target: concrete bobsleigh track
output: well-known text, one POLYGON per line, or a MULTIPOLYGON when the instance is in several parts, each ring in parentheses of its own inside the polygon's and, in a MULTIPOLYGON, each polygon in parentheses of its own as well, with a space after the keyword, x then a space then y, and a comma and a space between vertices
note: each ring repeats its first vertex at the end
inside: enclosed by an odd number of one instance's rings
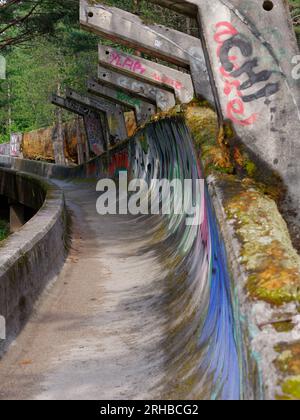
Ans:
MULTIPOLYGON (((158 25, 147 25, 135 15, 91 1, 81 0, 81 24, 84 28, 190 71, 191 75, 100 45, 98 79, 88 81, 87 89, 95 95, 83 97, 68 89, 66 98, 55 97, 54 103, 80 115, 99 109, 95 102, 113 103, 113 110, 134 110, 139 127, 132 137, 112 143, 93 137, 90 147, 100 142, 103 146, 95 158, 81 165, 70 167, 0 155, 0 192, 18 205, 29 206, 37 211, 34 217, 0 246, 0 315, 6 318, 7 340, 0 343, 3 354, 0 365, 0 399, 221 400, 300 399, 300 272, 299 239, 292 230, 299 217, 292 212, 299 201, 299 141, 292 136, 299 133, 299 91, 290 75, 292 55, 296 50, 283 2, 279 1, 272 14, 263 7, 257 14, 261 19, 255 27, 252 18, 257 9, 251 2, 190 0, 184 1, 150 0, 155 3, 198 18, 201 39, 158 25), (193 181, 184 213, 160 214, 159 207, 163 205, 164 189, 151 191, 158 200, 156 209, 151 216, 146 211, 126 214, 99 215, 96 205, 107 198, 103 182, 118 180, 120 174, 147 187, 154 180, 193 181), (288 45, 286 56, 280 58, 274 50, 277 40, 280 47, 288 45), (196 223, 188 223, 190 208, 196 208, 196 223), (293 222, 288 227, 277 205, 285 216, 292 213, 293 222), (271 25, 267 31, 262 26, 263 19, 271 25), (240 77, 246 75, 249 80, 241 82, 240 77), (237 3, 243 3, 243 14, 237 3), (239 56, 230 56, 233 49, 239 56), (242 59, 240 67, 234 62, 242 59), (163 98, 165 106, 158 106, 163 98), (276 31, 270 29, 275 22, 276 31)), ((170 194, 175 203, 182 201, 182 193, 175 183, 170 194)), ((135 204, 141 208, 148 195, 142 188, 135 204)), ((121 198, 110 204, 112 210, 126 202, 121 198)))
MULTIPOLYGON (((74 214, 74 231, 77 237, 71 253, 55 284, 44 296, 37 311, 18 339, 17 344, 4 358, 0 366, 1 387, 0 394, 3 398, 76 398, 199 398, 208 399, 212 397, 226 399, 240 398, 242 392, 239 367, 239 350, 235 340, 235 331, 228 269, 214 214, 206 192, 201 206, 203 223, 199 226, 186 226, 185 217, 173 216, 166 220, 159 216, 99 216, 96 212, 96 200, 95 181, 90 183, 58 182, 66 194, 67 204, 74 214)), ((188 131, 182 122, 166 121, 147 128, 141 135, 145 137, 143 145, 138 136, 113 154, 107 163, 103 157, 98 163, 96 173, 113 177, 121 170, 126 170, 131 177, 150 179, 154 176, 171 179, 176 172, 179 179, 201 178, 188 131), (165 141, 161 143, 161 135, 165 141)))
MULTIPOLYGON (((232 198, 223 196, 225 178, 211 179, 200 199, 200 226, 187 226, 183 216, 99 216, 96 211, 96 203, 99 197, 95 187, 99 178, 117 176, 120 171, 127 171, 129 178, 187 179, 201 178, 202 174, 189 131, 181 117, 150 123, 133 138, 87 164, 73 169, 7 157, 0 157, 0 164, 54 178, 54 182, 65 194, 67 207, 72 215, 72 249, 54 284, 43 293, 34 313, 0 364, 0 398, 69 399, 161 399, 260 399, 286 395, 277 383, 284 384, 284 375, 275 363, 282 357, 277 346, 283 341, 290 344, 297 335, 297 311, 292 302, 296 288, 274 285, 274 292, 283 297, 274 312, 270 303, 275 298, 266 286, 265 297, 251 298, 245 291, 249 276, 240 260, 241 245, 232 240, 235 235, 228 209, 234 210, 232 198), (270 325, 288 317, 292 320, 295 329, 280 335, 270 325)), ((239 208, 239 217, 249 217, 252 202, 260 202, 260 217, 270 217, 274 224, 274 241, 280 234, 286 242, 285 256, 277 254, 278 262, 295 270, 299 261, 293 252, 285 225, 274 204, 252 187, 249 197, 245 195, 249 208, 239 208)), ((257 242, 265 243, 267 234, 273 248, 272 235, 257 231, 257 242)), ((256 260, 252 257, 252 273, 257 263, 258 281, 262 255, 256 260)), ((266 249, 263 266, 274 258, 266 249)), ((240 197, 247 193, 240 184, 238 188, 240 197)), ((13 296, 5 294, 6 306, 13 296)), ((229 181, 231 194, 236 181, 229 181)), ((40 253, 39 268, 45 257, 40 253)), ((8 331, 13 337, 16 330, 8 331)), ((9 241, 17 240, 13 235, 9 241)))

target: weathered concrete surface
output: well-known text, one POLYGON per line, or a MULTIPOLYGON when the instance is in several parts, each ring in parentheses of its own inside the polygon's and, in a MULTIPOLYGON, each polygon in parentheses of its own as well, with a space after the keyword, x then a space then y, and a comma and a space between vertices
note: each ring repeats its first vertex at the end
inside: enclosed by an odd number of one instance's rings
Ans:
POLYGON ((114 137, 115 141, 122 141, 127 139, 127 130, 125 122, 124 112, 121 106, 115 103, 109 101, 105 99, 90 95, 82 95, 72 89, 68 88, 66 91, 66 97, 75 101, 81 104, 102 112, 105 114, 106 120, 106 124, 108 124, 109 131, 109 135, 114 137))
POLYGON ((98 53, 100 65, 107 67, 109 69, 115 69, 125 75, 141 81, 147 81, 155 86, 159 86, 164 88, 168 88, 174 92, 178 101, 183 104, 191 102, 194 97, 194 92, 193 83, 190 75, 146 59, 128 54, 111 47, 99 44, 98 53))
POLYGON ((137 81, 136 79, 115 71, 106 69, 106 68, 99 65, 98 68, 98 79, 105 84, 110 85, 108 86, 118 87, 130 94, 133 94, 142 99, 145 99, 153 102, 156 106, 158 110, 164 111, 168 111, 174 107, 176 103, 174 94, 168 91, 154 86, 145 82, 137 81))
MULTIPOLYGON (((248 353, 248 357, 257 361, 264 398, 268 400, 285 399, 300 399, 299 388, 299 376, 283 367, 289 362, 295 365, 299 365, 299 354, 285 351, 299 342, 300 338, 299 296, 300 274, 300 257, 292 246, 286 224, 282 218, 274 201, 264 195, 253 185, 241 182, 230 176, 209 177, 210 192, 226 244, 227 252, 233 272, 234 282, 235 293, 238 300, 241 323, 241 327, 244 332, 244 347, 248 353), (287 387, 288 381, 294 382, 294 388, 287 387)), ((248 375, 254 374, 249 370, 248 375)))
MULTIPOLYGON (((55 126, 44 128, 26 133, 23 134, 23 140, 22 145, 23 155, 25 159, 29 159, 42 160, 52 162, 54 161, 53 139, 56 134, 57 126, 55 126)), ((77 152, 78 142, 80 142, 85 149, 87 141, 86 133, 82 118, 79 118, 79 121, 73 120, 63 123, 62 128, 64 139, 64 153, 66 160, 70 163, 76 163, 78 154, 77 152)))
POLYGON ((92 93, 112 100, 135 111, 137 122, 141 125, 147 122, 156 112, 156 106, 151 103, 151 102, 137 98, 132 95, 125 92, 122 89, 109 87, 102 84, 95 80, 89 80, 87 85, 88 87, 88 91, 92 93))
POLYGON ((159 25, 145 25, 139 17, 119 9, 98 4, 84 0, 80 0, 80 21, 82 28, 96 33, 106 38, 146 53, 151 56, 159 58, 182 67, 190 68, 193 78, 194 88, 198 95, 206 98, 214 103, 212 92, 204 56, 201 45, 201 41, 199 39, 175 30, 159 25))
POLYGON ((66 252, 67 239, 66 234, 66 221, 63 195, 61 191, 45 181, 30 175, 23 174, 0 168, 0 193, 14 201, 37 210, 42 208, 19 232, 12 235, 2 243, 0 250, 0 313, 6 320, 7 341, 0 341, 0 351, 4 350, 24 325, 38 296, 48 281, 61 266, 66 252))
POLYGON ((25 223, 25 208, 23 205, 19 204, 18 203, 14 204, 11 203, 9 207, 10 207, 10 220, 9 218, 10 233, 14 233, 19 231, 25 223))
POLYGON ((0 154, 3 155, 10 155, 10 143, 4 143, 0 144, 0 154))
POLYGON ((21 133, 12 133, 10 137, 10 155, 14 157, 17 157, 21 158, 23 157, 22 152, 22 148, 23 134, 21 133))
MULTIPOLYGON (((208 63, 213 73, 222 113, 225 118, 231 120, 242 142, 283 178, 289 190, 290 205, 295 213, 299 224, 300 192, 300 83, 292 77, 293 64, 291 59, 299 53, 295 36, 291 26, 287 3, 281 0, 272 3, 274 7, 270 10, 265 10, 262 2, 233 0, 229 2, 220 0, 184 0, 187 9, 190 4, 193 10, 197 6, 199 10, 199 23, 202 30, 208 59, 208 63)), ((151 0, 154 3, 174 7, 176 2, 162 0, 151 0)))
POLYGON ((145 222, 126 216, 98 216, 95 206, 98 196, 95 191, 95 184, 63 184, 68 204, 72 211, 74 219, 74 226, 72 250, 54 285, 46 291, 30 321, 0 363, 0 399, 88 400, 160 398, 160 383, 165 371, 162 344, 166 315, 160 306, 164 285, 162 278, 164 272, 154 253, 143 251, 150 241, 143 234, 145 222))
MULTIPOLYGON (((90 190, 86 182, 75 185, 69 184, 68 198, 78 216, 81 206, 85 217, 75 225, 84 226, 82 254, 74 255, 77 267, 66 266, 67 277, 60 277, 56 292, 45 297, 37 317, 33 318, 15 346, 0 365, 0 375, 9 386, 0 385, 2 398, 57 398, 152 398, 171 397, 179 399, 192 387, 192 396, 209 395, 209 390, 199 388, 198 376, 183 387, 185 374, 197 366, 191 354, 197 347, 191 345, 195 337, 189 328, 198 326, 190 318, 195 313, 193 304, 207 296, 206 288, 191 291, 183 298, 184 291, 182 287, 189 264, 184 264, 184 271, 180 272, 178 288, 172 289, 181 259, 174 264, 174 255, 169 252, 159 260, 157 252, 167 232, 161 228, 156 232, 149 219, 141 219, 141 231, 138 220, 129 218, 124 221, 118 217, 107 218, 105 223, 97 223, 95 212, 96 195, 90 190), (112 262, 112 276, 107 279, 104 272, 101 284, 108 293, 103 300, 92 306, 99 287, 100 258, 112 262), (91 270, 89 288, 83 281, 92 265, 88 258, 92 258, 97 275, 91 270), (126 250, 127 264, 119 266, 123 243, 126 250), (177 350, 185 339, 188 344, 186 353, 177 350), (128 276, 131 280, 125 291, 121 288, 128 276), (187 335, 179 332, 183 324, 189 329, 187 335), (170 381, 161 393, 160 383, 166 380, 170 381), (143 265, 138 272, 143 278, 136 279, 139 262, 143 265), (184 301, 190 315, 183 313, 184 301), (148 244, 153 252, 144 254, 148 244), (147 243, 146 226, 151 238, 147 243), (103 395, 104 384, 108 385, 107 392, 103 395), (115 232, 122 233, 117 242, 115 232), (165 335, 169 324, 171 335, 165 335), (83 343, 81 330, 87 338, 83 343), (145 287, 145 272, 149 281, 145 287), (168 277, 164 271, 172 269, 168 277), (174 381, 180 385, 174 390, 174 381), (50 343, 55 342, 56 352, 50 343), (153 276, 150 267, 148 261, 155 272, 153 276), (81 291, 74 294, 74 287, 81 291), (110 354, 112 348, 119 351, 110 354), (128 367, 128 359, 134 376, 128 367), (149 324, 139 323, 146 319, 149 324), (171 284, 171 290, 164 288, 171 284)), ((300 335, 298 307, 299 301, 300 259, 291 244, 286 226, 274 202, 249 179, 242 180, 223 174, 209 178, 210 193, 226 246, 233 277, 233 291, 235 314, 236 340, 242 351, 247 369, 241 369, 241 382, 254 384, 250 390, 246 389, 244 395, 249 398, 260 395, 268 399, 281 398, 296 398, 300 380, 297 374, 300 335)), ((136 169, 153 173, 155 169, 151 156, 152 147, 146 148, 144 130, 134 154, 136 169)), ((99 157, 90 174, 114 173, 119 168, 124 168, 124 150, 116 149, 116 156, 111 155, 111 161, 106 162, 103 155, 103 167, 99 157)), ((194 140, 198 150, 201 143, 197 136, 207 137, 209 133, 199 130, 204 121, 209 122, 208 111, 199 109, 199 126, 191 126, 197 135, 194 140)), ((224 313, 224 302, 216 309, 219 315, 224 313)), ((174 162, 171 158, 164 166, 174 168, 174 162)), ((198 264, 201 252, 197 248, 195 255, 198 264)), ((187 168, 184 147, 182 164, 187 168)), ((169 238, 167 250, 175 243, 169 238)), ((212 125, 217 125, 216 117, 212 116, 212 125)), ((16 166, 21 160, 11 159, 16 166)))
POLYGON ((96 175, 96 176, 100 175, 101 166, 100 164, 101 158, 97 157, 91 160, 85 164, 71 167, 61 166, 46 162, 31 160, 15 158, 8 156, 0 156, 0 167, 6 168, 10 168, 17 171, 22 172, 27 172, 41 177, 62 179, 69 178, 83 178, 96 175), (99 172, 95 169, 99 168, 99 172))
POLYGON ((189 1, 181 0, 159 0, 155 1, 155 0, 152 2, 158 4, 164 7, 169 8, 180 14, 184 14, 191 17, 195 18, 196 17, 198 12, 198 8, 196 4, 194 4, 193 0, 189 1))
POLYGON ((64 108, 70 112, 74 113, 83 117, 88 140, 91 151, 96 155, 101 155, 107 148, 108 141, 109 139, 108 128, 105 121, 101 115, 92 108, 88 106, 80 104, 80 103, 69 98, 64 98, 57 95, 53 95, 52 99, 52 103, 57 106, 64 108))

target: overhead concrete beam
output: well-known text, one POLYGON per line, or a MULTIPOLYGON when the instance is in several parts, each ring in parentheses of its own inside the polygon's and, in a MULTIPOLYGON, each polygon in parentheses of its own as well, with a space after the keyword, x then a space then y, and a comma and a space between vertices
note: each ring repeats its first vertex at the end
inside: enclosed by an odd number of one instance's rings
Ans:
POLYGON ((193 76, 194 87, 197 95, 205 98, 212 103, 214 102, 208 73, 200 39, 191 36, 175 30, 159 25, 145 25, 139 17, 135 15, 113 7, 110 7, 95 3, 94 1, 80 0, 80 21, 82 28, 124 45, 134 48, 149 55, 177 65, 181 67, 189 68, 193 76))
POLYGON ((139 98, 148 100, 155 104, 158 109, 164 111, 168 111, 173 108, 176 104, 174 93, 172 93, 167 90, 162 89, 146 82, 139 81, 132 77, 128 76, 116 71, 108 69, 99 65, 98 68, 98 79, 106 85, 114 87, 118 87, 127 92, 139 98))
POLYGON ((96 156, 101 155, 107 148, 107 134, 106 132, 107 128, 103 126, 103 120, 101 120, 100 115, 93 109, 87 106, 84 106, 77 102, 73 100, 68 98, 64 98, 57 95, 52 95, 52 103, 55 105, 65 109, 70 112, 74 113, 83 117, 85 127, 90 149, 96 156))
MULTIPOLYGON (((220 107, 224 118, 231 120, 242 142, 271 168, 280 174, 288 187, 292 204, 299 221, 300 194, 300 83, 294 75, 295 57, 299 55, 299 50, 292 26, 287 3, 283 0, 268 2, 261 1, 219 0, 181 0, 184 11, 198 8, 198 20, 201 31, 208 64, 215 84, 215 90, 218 94, 220 107)), ((153 3, 169 7, 176 11, 176 2, 161 0, 149 0, 153 3)))
POLYGON ((87 106, 95 110, 103 112, 105 114, 110 134, 114 139, 116 141, 121 141, 126 140, 128 136, 127 131, 125 120, 124 111, 120 105, 109 101, 104 98, 97 97, 90 95, 82 95, 72 89, 68 88, 66 90, 66 97, 75 101, 84 106, 87 106))
POLYGON ((180 14, 183 14, 190 17, 194 18, 197 16, 198 10, 197 5, 195 4, 180 0, 160 0, 154 3, 158 4, 163 7, 168 8, 180 14))
POLYGON ((108 46, 106 46, 99 44, 98 51, 100 66, 103 66, 109 69, 114 69, 123 74, 143 82, 148 82, 154 86, 158 86, 162 88, 168 89, 174 93, 178 101, 183 104, 191 102, 194 97, 194 89, 192 80, 190 74, 184 73, 169 67, 132 55, 123 52, 108 46))
POLYGON ((92 79, 88 81, 88 91, 102 97, 107 98, 134 110, 138 124, 143 124, 147 122, 156 112, 156 106, 149 102, 142 100, 131 95, 127 93, 119 88, 115 88, 109 87, 99 83, 98 81, 92 79))

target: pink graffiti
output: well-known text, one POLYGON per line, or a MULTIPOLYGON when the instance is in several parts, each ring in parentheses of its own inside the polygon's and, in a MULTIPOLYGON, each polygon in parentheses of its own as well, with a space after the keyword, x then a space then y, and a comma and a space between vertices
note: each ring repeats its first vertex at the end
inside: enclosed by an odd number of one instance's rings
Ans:
POLYGON ((110 64, 118 67, 123 69, 127 69, 135 73, 141 74, 145 74, 146 70, 143 66, 139 60, 131 59, 133 58, 123 56, 114 51, 111 56, 110 64))
POLYGON ((109 164, 108 171, 108 172, 110 176, 115 176, 118 171, 124 170, 128 170, 129 168, 129 162, 128 151, 126 150, 117 153, 111 157, 111 160, 109 164))
POLYGON ((183 88, 183 84, 179 81, 171 78, 165 75, 157 73, 155 73, 151 74, 152 79, 153 78, 157 81, 171 86, 177 90, 181 90, 183 88))
MULTIPOLYGON (((236 124, 243 126, 248 126, 254 124, 258 117, 258 115, 254 113, 250 117, 246 117, 246 113, 245 106, 241 98, 242 95, 239 89, 241 82, 231 77, 229 73, 228 74, 222 65, 219 70, 224 80, 224 94, 228 97, 227 112, 227 117, 236 124)), ((217 53, 218 59, 220 56, 220 52, 223 45, 226 40, 233 36, 238 34, 238 32, 230 22, 219 22, 216 26, 217 31, 214 36, 214 41, 218 44, 217 53)), ((237 56, 230 56, 229 59, 234 65, 235 70, 239 69, 238 63, 233 63, 237 60, 237 56)))

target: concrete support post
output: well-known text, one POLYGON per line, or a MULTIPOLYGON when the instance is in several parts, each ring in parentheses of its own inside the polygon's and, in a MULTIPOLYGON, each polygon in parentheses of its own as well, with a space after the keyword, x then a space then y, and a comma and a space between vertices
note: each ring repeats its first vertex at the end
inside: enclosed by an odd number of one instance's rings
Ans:
POLYGON ((127 130, 125 120, 124 112, 123 108, 119 104, 109 101, 106 99, 91 95, 82 95, 70 88, 66 90, 66 97, 71 99, 75 101, 84 106, 87 106, 94 109, 94 110, 99 111, 104 115, 105 114, 104 122, 104 126, 108 127, 106 130, 108 141, 110 141, 111 137, 114 142, 124 141, 127 137, 127 130))
MULTIPOLYGON (((204 49, 208 66, 214 82, 214 90, 218 99, 219 109, 224 119, 231 120, 240 139, 253 153, 258 159, 264 162, 274 171, 280 174, 288 188, 292 208, 297 214, 298 224, 300 220, 300 86, 294 71, 295 57, 299 55, 299 50, 292 26, 287 4, 282 0, 266 2, 262 0, 242 2, 238 0, 225 1, 217 0, 182 0, 180 8, 187 13, 191 13, 197 8, 199 25, 201 29, 204 49)), ((151 2, 172 8, 177 11, 178 3, 170 0, 151 0, 151 2)))
POLYGON ((88 91, 100 96, 110 99, 126 107, 135 111, 137 122, 141 125, 149 121, 150 117, 156 113, 156 106, 149 102, 142 100, 131 95, 120 89, 112 88, 99 83, 95 80, 88 80, 88 91))
POLYGON ((18 203, 11 203, 10 206, 10 233, 14 233, 18 232, 25 223, 25 207, 22 205, 18 203))
POLYGON ((86 0, 80 0, 80 23, 83 28, 119 43, 125 45, 154 57, 159 58, 167 62, 190 69, 193 76, 194 85, 197 95, 201 97, 205 97, 214 104, 209 77, 206 66, 206 62, 201 43, 199 39, 175 30, 159 25, 145 25, 139 17, 135 15, 113 7, 109 7, 86 0))
POLYGON ((62 124, 61 117, 59 112, 57 112, 57 121, 53 137, 53 147, 55 162, 58 165, 65 166, 66 162, 64 150, 64 137, 62 128, 62 124))
POLYGON ((23 157, 22 150, 23 134, 21 133, 11 133, 10 138, 10 156, 18 158, 22 158, 23 157))
POLYGON ((84 145, 81 133, 80 121, 80 117, 78 115, 76 118, 76 126, 77 144, 78 163, 80 165, 85 163, 86 161, 85 156, 84 145))
POLYGON ((103 153, 107 148, 107 139, 104 133, 99 113, 95 112, 94 109, 82 105, 75 101, 71 99, 61 97, 57 95, 53 95, 52 99, 52 103, 57 106, 65 109, 70 112, 74 113, 83 117, 89 145, 90 150, 97 156, 103 153))
POLYGON ((169 90, 175 93, 175 96, 178 102, 185 104, 191 102, 195 95, 194 92, 193 83, 190 75, 152 61, 144 59, 140 57, 127 54, 121 51, 108 46, 99 45, 98 50, 98 54, 100 66, 108 69, 109 70, 116 70, 122 74, 127 75, 139 81, 146 82, 154 86, 169 90))
POLYGON ((106 85, 111 87, 120 88, 130 94, 139 98, 144 99, 155 104, 158 109, 162 111, 168 111, 174 107, 176 103, 174 93, 169 91, 150 84, 145 82, 139 81, 132 77, 128 76, 116 71, 107 69, 105 67, 98 65, 98 79, 106 85))

